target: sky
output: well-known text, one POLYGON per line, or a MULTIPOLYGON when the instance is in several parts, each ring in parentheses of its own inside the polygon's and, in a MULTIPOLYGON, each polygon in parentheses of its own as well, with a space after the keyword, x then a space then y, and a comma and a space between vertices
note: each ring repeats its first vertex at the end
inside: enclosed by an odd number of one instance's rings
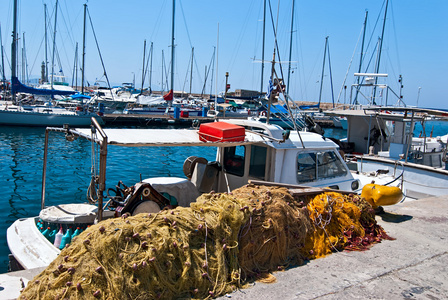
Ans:
MULTIPOLYGON (((383 40, 378 73, 387 73, 387 78, 380 78, 378 82, 387 84, 409 106, 448 108, 447 74, 448 64, 448 0, 389 0, 385 23, 385 0, 317 0, 311 1, 295 0, 292 10, 293 0, 267 0, 266 21, 263 21, 263 0, 226 1, 208 0, 175 0, 175 21, 174 90, 190 92, 197 93, 215 94, 224 91, 227 71, 230 90, 245 89, 266 92, 271 71, 271 62, 275 48, 275 60, 283 63, 276 65, 276 73, 286 81, 289 75, 288 93, 292 100, 348 103, 360 64, 360 55, 363 53, 362 72, 375 73, 374 66, 378 59, 378 40, 383 35, 383 40), (367 15, 363 52, 361 47, 366 11, 367 15), (263 22, 265 29, 264 64, 262 64, 263 35, 263 22), (402 90, 398 81, 402 75, 402 90)), ((87 4, 87 16, 85 58, 85 77, 90 86, 97 82, 106 87, 106 76, 112 86, 133 81, 138 89, 142 84, 144 43, 146 39, 146 72, 144 88, 150 85, 148 52, 152 44, 151 88, 155 90, 167 90, 170 83, 171 33, 173 0, 86 1, 74 0, 59 0, 56 27, 56 43, 57 53, 53 69, 57 72, 62 69, 68 82, 72 83, 76 48, 78 43, 78 70, 80 70, 83 44, 83 4, 87 4)), ((45 30, 44 3, 47 7, 48 63, 51 72, 55 0, 18 0, 19 64, 19 78, 23 80, 23 68, 28 78, 39 78, 42 63, 45 59, 44 42, 45 30)), ((13 0, 1 0, 0 19, 6 78, 10 78, 11 43, 13 0)), ((388 104, 397 104, 397 98, 389 91, 388 104)), ((376 102, 385 104, 385 93, 376 102)), ((80 85, 81 71, 77 71, 80 85)))

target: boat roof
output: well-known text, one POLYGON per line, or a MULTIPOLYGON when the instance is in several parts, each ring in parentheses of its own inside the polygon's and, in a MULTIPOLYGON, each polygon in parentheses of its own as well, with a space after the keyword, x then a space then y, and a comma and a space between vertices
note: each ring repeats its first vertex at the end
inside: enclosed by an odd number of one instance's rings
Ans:
POLYGON ((412 115, 414 113, 414 121, 423 119, 429 115, 439 117, 444 119, 448 119, 448 111, 439 109, 433 109, 410 107, 363 107, 359 109, 336 110, 326 111, 325 110, 324 114, 331 116, 349 117, 351 116, 355 117, 370 116, 377 116, 388 120, 392 120, 411 121, 412 115))
MULTIPOLYGON (((107 137, 108 145, 115 145, 132 147, 153 146, 201 146, 224 147, 241 145, 260 144, 265 144, 271 147, 282 149, 299 148, 335 148, 336 146, 332 141, 314 133, 308 132, 300 132, 300 137, 298 132, 291 132, 288 139, 283 142, 283 134, 285 130, 279 126, 267 124, 252 120, 230 119, 225 121, 233 124, 242 126, 246 128, 244 141, 238 142, 204 142, 199 139, 199 129, 162 129, 108 128, 102 129, 107 137)), ((99 134, 92 136, 92 132, 90 128, 77 128, 73 129, 69 129, 69 133, 97 142, 99 134)), ((67 132, 67 129, 57 128, 48 128, 54 131, 67 132)))

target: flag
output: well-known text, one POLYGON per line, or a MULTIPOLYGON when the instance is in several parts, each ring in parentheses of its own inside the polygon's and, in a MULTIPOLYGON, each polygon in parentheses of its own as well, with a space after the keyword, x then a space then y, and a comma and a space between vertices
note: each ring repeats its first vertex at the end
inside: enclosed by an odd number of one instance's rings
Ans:
POLYGON ((269 81, 268 90, 266 94, 266 97, 269 98, 270 98, 271 92, 272 92, 274 87, 273 88, 272 77, 270 77, 269 81))
POLYGON ((168 93, 163 96, 164 100, 168 101, 172 101, 173 99, 173 91, 172 89, 168 92, 170 93, 168 93))

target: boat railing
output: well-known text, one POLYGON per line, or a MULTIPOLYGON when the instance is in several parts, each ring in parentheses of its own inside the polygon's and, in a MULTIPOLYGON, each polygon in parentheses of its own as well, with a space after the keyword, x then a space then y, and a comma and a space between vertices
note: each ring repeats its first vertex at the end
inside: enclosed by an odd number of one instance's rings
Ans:
MULTIPOLYGON (((385 184, 385 185, 389 185, 398 180, 402 181, 401 182, 400 185, 402 188, 404 181, 404 162, 400 160, 395 160, 394 163, 392 178, 393 176, 393 180, 385 184), (398 168, 401 167, 401 170, 398 168)), ((369 160, 367 159, 370 158, 363 155, 355 154, 345 154, 344 156, 344 160, 348 163, 359 162, 360 169, 359 170, 360 173, 363 173, 363 169, 364 163, 365 160, 369 160)), ((379 171, 377 171, 377 174, 382 173, 379 171)))
POLYGON ((92 133, 90 137, 75 131, 71 131, 67 124, 62 127, 64 128, 47 127, 45 133, 45 140, 43 164, 42 182, 41 203, 41 209, 45 208, 46 179, 46 177, 48 154, 49 132, 51 131, 65 133, 65 137, 68 141, 72 141, 79 136, 91 140, 100 146, 100 151, 99 176, 95 178, 91 178, 98 184, 98 189, 96 193, 97 199, 96 201, 98 206, 98 221, 102 221, 104 190, 105 192, 106 165, 107 151, 108 137, 96 119, 92 116, 91 121, 92 122, 91 129, 92 133), (101 137, 101 139, 97 138, 97 132, 101 137))

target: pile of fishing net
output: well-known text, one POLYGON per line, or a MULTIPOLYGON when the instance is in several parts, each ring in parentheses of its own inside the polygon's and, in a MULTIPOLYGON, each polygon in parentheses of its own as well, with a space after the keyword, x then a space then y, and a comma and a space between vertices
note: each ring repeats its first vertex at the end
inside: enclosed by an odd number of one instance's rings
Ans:
POLYGON ((304 260, 322 256, 338 249, 360 249, 387 236, 376 223, 369 204, 362 199, 330 193, 326 193, 313 197, 293 197, 286 188, 280 188, 249 185, 227 194, 204 194, 187 208, 178 207, 172 210, 164 210, 156 214, 140 214, 136 216, 105 220, 83 232, 40 274, 30 281, 19 299, 143 299, 204 298, 222 295, 243 286, 250 279, 291 266, 303 264, 304 260), (365 241, 366 233, 373 236, 365 241))
POLYGON ((304 249, 307 256, 310 259, 322 257, 334 251, 349 250, 366 250, 373 244, 379 242, 383 239, 392 239, 385 232, 381 226, 376 223, 374 209, 365 199, 353 194, 348 195, 332 192, 326 192, 311 198, 307 206, 309 214, 309 218, 313 225, 314 230, 312 230, 306 240, 304 249))

